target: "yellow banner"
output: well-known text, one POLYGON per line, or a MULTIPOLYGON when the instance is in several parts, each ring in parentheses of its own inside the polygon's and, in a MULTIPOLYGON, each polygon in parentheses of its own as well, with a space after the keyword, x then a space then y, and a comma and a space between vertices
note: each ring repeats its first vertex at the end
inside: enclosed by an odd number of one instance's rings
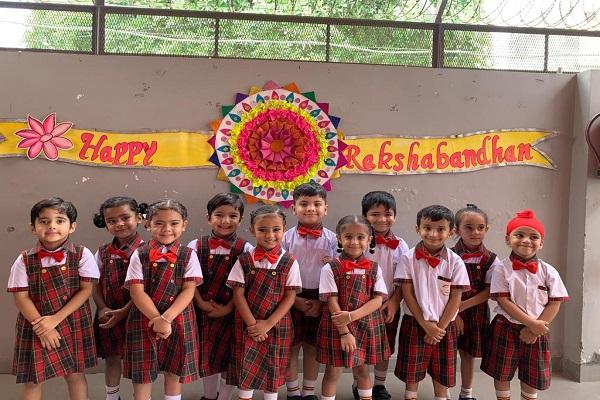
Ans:
MULTIPOLYGON (((382 137, 364 136, 348 137, 344 140, 347 146, 344 152, 348 163, 341 169, 341 173, 399 174, 463 172, 498 166, 513 165, 530 165, 554 169, 553 161, 534 145, 558 134, 551 131, 521 129, 492 131, 445 137, 382 137)), ((182 131, 129 133, 101 132, 78 129, 69 129, 58 137, 66 139, 73 145, 70 149, 57 141, 54 148, 57 160, 90 165, 127 168, 167 168, 178 169, 214 167, 210 160, 213 150, 208 141, 212 134, 207 132, 186 132, 182 131)), ((31 132, 32 126, 25 122, 0 122, 0 157, 15 156, 26 156, 52 159, 51 139, 46 135, 27 139, 14 133, 21 131, 31 132), (38 145, 38 152, 31 151, 38 145)))

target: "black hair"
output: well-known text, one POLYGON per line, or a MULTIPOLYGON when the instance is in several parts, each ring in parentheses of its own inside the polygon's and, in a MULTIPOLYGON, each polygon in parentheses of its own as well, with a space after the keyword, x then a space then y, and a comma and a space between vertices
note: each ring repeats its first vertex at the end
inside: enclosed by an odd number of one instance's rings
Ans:
POLYGON ((45 199, 38 202, 33 206, 30 212, 31 224, 34 225, 36 220, 39 216, 43 209, 49 208, 53 209, 57 211, 61 214, 65 214, 68 218, 71 224, 76 222, 77 216, 77 211, 74 205, 70 202, 66 201, 59 197, 54 197, 45 199))
MULTIPOLYGON (((354 215, 347 215, 340 219, 337 224, 335 229, 338 236, 341 235, 343 227, 350 224, 361 224, 365 226, 368 230, 369 234, 372 238, 369 244, 369 253, 373 254, 376 246, 375 239, 375 235, 372 226, 369 222, 364 216, 354 215)), ((341 245, 338 240, 338 252, 341 252, 341 245)))
POLYGON ((454 216, 452 211, 446 207, 441 205, 431 205, 420 210, 417 215, 417 226, 420 226, 420 221, 424 218, 430 219, 431 221, 436 222, 441 220, 445 220, 449 222, 450 229, 454 229, 454 216))
POLYGON ((465 207, 459 210, 455 213, 455 225, 457 229, 459 228, 462 217, 465 213, 475 213, 481 215, 484 219, 486 226, 488 223, 488 218, 487 214, 476 205, 474 204, 468 203, 465 207))
POLYGON ((279 207, 271 205, 263 205, 251 211, 250 218, 250 223, 253 227, 257 218, 264 215, 273 214, 277 214, 283 221, 283 225, 286 226, 286 215, 279 207))
POLYGON ((363 216, 366 216, 369 210, 375 206, 379 205, 383 205, 387 210, 392 210, 396 216, 397 212, 396 203, 394 196, 388 192, 382 191, 371 191, 363 196, 361 203, 363 216))
POLYGON ((124 196, 116 196, 110 198, 106 200, 101 204, 99 208, 99 212, 94 214, 93 218, 93 222, 96 227, 101 228, 106 228, 106 223, 104 217, 104 213, 106 209, 118 207, 125 205, 128 205, 131 210, 132 211, 137 214, 144 215, 148 212, 148 204, 144 203, 138 204, 136 200, 130 197, 124 196))
POLYGON ((152 218, 158 211, 165 210, 172 210, 180 214, 183 220, 186 221, 188 216, 187 210, 185 206, 177 200, 169 199, 165 199, 163 200, 157 201, 149 205, 147 214, 146 219, 148 222, 152 220, 152 218))
POLYGON ((327 200, 327 193, 325 189, 319 184, 312 181, 307 183, 304 183, 295 188, 293 192, 293 198, 294 202, 298 201, 302 197, 309 197, 318 196, 326 202, 327 200))
POLYGON ((210 199, 207 205, 207 212, 209 216, 219 207, 228 205, 232 207, 237 210, 240 214, 240 219, 243 215, 244 211, 244 204, 241 198, 238 194, 232 193, 218 193, 210 199))

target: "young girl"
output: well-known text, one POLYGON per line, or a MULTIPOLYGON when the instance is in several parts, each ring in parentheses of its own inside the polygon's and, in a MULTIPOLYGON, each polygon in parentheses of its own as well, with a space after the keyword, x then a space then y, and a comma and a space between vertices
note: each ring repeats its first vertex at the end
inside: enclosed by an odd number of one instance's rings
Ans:
POLYGON ((31 210, 31 230, 38 240, 36 246, 22 253, 12 266, 7 291, 13 292, 19 313, 16 324, 16 337, 12 373, 17 376, 17 383, 24 383, 22 399, 42 399, 42 382, 57 376, 63 376, 67 382, 70 400, 88 400, 87 382, 83 372, 97 363, 94 342, 91 313, 88 300, 92 293, 93 284, 99 279, 99 270, 92 254, 86 247, 69 243, 69 235, 75 231, 77 212, 73 204, 60 198, 50 198, 36 203, 31 210))
POLYGON ((328 303, 323 309, 321 321, 318 332, 317 360, 326 365, 321 391, 323 400, 334 400, 336 393, 336 384, 341 375, 343 367, 352 368, 357 379, 358 392, 360 399, 372 399, 372 383, 370 379, 368 363, 374 365, 389 358, 390 352, 385 326, 380 308, 387 295, 387 291, 380 267, 376 263, 366 259, 364 254, 368 247, 374 248, 372 229, 368 221, 363 216, 346 216, 337 223, 336 231, 342 255, 322 268, 319 289, 321 300, 328 303))
POLYGON ((253 252, 244 253, 238 258, 228 278, 227 285, 233 288, 233 300, 236 307, 234 333, 234 348, 227 376, 227 380, 229 384, 238 386, 240 399, 251 399, 254 389, 264 390, 264 400, 276 400, 278 388, 285 383, 285 374, 290 348, 293 338, 293 329, 290 309, 294 303, 296 292, 302 288, 298 263, 295 258, 281 249, 281 243, 285 229, 286 215, 275 206, 262 206, 251 213, 251 233, 256 237, 257 247, 253 252))
POLYGON ((149 205, 146 225, 153 239, 138 248, 132 255, 125 282, 129 289, 133 304, 128 317, 125 347, 124 376, 132 380, 135 400, 149 400, 151 392, 151 385, 160 371, 164 372, 164 382, 165 400, 181 400, 181 383, 189 383, 197 378, 198 338, 194 308, 191 303, 197 286, 202 282, 202 271, 193 250, 180 245, 179 240, 187 225, 187 209, 176 200, 163 200, 149 205))
POLYGON ((197 251, 204 279, 203 285, 198 287, 194 296, 200 340, 199 376, 203 378, 204 400, 229 400, 233 387, 223 379, 219 389, 219 380, 221 372, 225 376, 233 347, 233 312, 232 291, 226 284, 229 273, 241 253, 253 250, 253 246, 243 239, 237 236, 237 231, 244 212, 244 203, 236 193, 221 193, 214 196, 207 204, 207 220, 212 229, 211 235, 203 236, 190 242, 187 246, 197 251))
POLYGON ((460 238, 452 250, 462 258, 465 264, 470 281, 470 291, 463 292, 458 315, 455 321, 459 337, 457 346, 460 354, 462 383, 459 400, 474 400, 472 388, 474 368, 474 357, 482 357, 482 344, 490 322, 490 315, 487 301, 489 297, 489 287, 493 268, 501 264, 496 255, 485 248, 483 241, 488 230, 488 218, 486 213, 473 204, 469 204, 464 208, 460 209, 455 215, 455 225, 460 238))
POLYGON ((141 215, 147 211, 147 204, 138 204, 135 199, 128 197, 111 197, 101 204, 99 213, 95 214, 93 221, 98 228, 106 228, 110 234, 114 236, 112 242, 101 246, 96 253, 96 260, 100 269, 100 281, 94 290, 93 296, 97 307, 97 311, 94 321, 94 332, 98 357, 105 359, 105 370, 106 400, 118 400, 121 374, 121 360, 123 353, 125 338, 126 318, 132 303, 128 292, 123 287, 128 265, 132 254, 143 242, 137 231, 138 225, 141 221, 141 215))

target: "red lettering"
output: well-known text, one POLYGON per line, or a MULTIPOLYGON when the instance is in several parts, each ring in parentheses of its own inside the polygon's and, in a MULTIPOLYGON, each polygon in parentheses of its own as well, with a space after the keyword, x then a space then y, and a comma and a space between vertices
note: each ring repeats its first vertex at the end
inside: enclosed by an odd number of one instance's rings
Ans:
POLYGON ((145 153, 146 153, 143 161, 143 165, 146 166, 151 165, 153 161, 152 158, 155 153, 156 153, 157 149, 157 142, 153 140, 149 146, 146 142, 145 145, 145 153))
POLYGON ((129 156, 127 161, 127 165, 137 165, 138 163, 134 161, 133 161, 135 157, 141 153, 143 149, 143 143, 138 141, 134 141, 129 143, 129 156))
POLYGON ((416 154, 412 154, 414 149, 419 147, 421 143, 414 141, 416 142, 412 142, 409 148, 409 152, 407 166, 407 170, 409 171, 418 169, 418 155, 416 154))
POLYGON ((128 144, 125 142, 121 142, 116 144, 114 148, 115 152, 115 154, 113 162, 114 165, 121 165, 124 163, 120 161, 120 158, 128 152, 128 144))
POLYGON ((79 158, 82 160, 87 160, 87 156, 86 154, 89 149, 93 149, 95 147, 91 145, 91 140, 92 140, 94 136, 90 133, 89 132, 85 132, 81 134, 81 139, 83 143, 83 145, 79 153, 79 158))
POLYGON ((505 152, 504 154, 504 158, 506 162, 516 162, 517 160, 515 156, 515 146, 513 145, 511 145, 507 147, 505 152))
POLYGON ((367 171, 371 171, 375 169, 374 159, 373 154, 368 154, 364 157, 363 162, 363 164, 361 170, 367 171))
POLYGON ((472 166, 476 166, 477 164, 477 155, 474 149, 466 149, 463 151, 463 155, 465 160, 465 166, 468 168, 472 166))
POLYGON ((393 170, 397 172, 402 170, 404 167, 403 161, 402 161, 404 157, 404 154, 400 153, 396 153, 394 157, 396 164, 393 168, 393 170))
MULTIPOLYGON (((100 150, 100 160, 103 162, 111 162, 111 164, 113 160, 112 153, 112 147, 108 146, 104 147, 100 150)), ((93 157, 92 160, 94 159, 93 157)))
POLYGON ((354 169, 354 168, 359 166, 360 162, 356 160, 356 158, 360 153, 360 149, 358 146, 354 145, 348 145, 346 149, 346 153, 347 163, 346 168, 350 169, 354 169))
POLYGON ((461 152, 455 152, 451 154, 450 159, 450 165, 454 168, 460 168, 464 167, 464 164, 462 160, 462 156, 461 152))
POLYGON ((443 149, 442 151, 442 146, 447 146, 447 142, 445 141, 441 141, 438 145, 436 151, 436 159, 437 169, 445 169, 447 168, 449 164, 449 160, 447 155, 443 149))
POLYGON ((528 143, 520 143, 518 146, 518 160, 521 161, 526 160, 530 160, 534 157, 531 154, 531 145, 528 143))
POLYGON ((421 168, 427 170, 433 169, 434 168, 433 159, 433 155, 430 153, 428 153, 424 155, 421 161, 421 168))
POLYGON ((380 147, 378 161, 378 169, 381 169, 385 167, 386 170, 390 170, 393 168, 387 163, 393 159, 393 154, 386 152, 386 146, 390 145, 391 143, 392 142, 388 140, 383 142, 382 143, 380 147))
POLYGON ((479 165, 486 165, 490 163, 490 161, 487 157, 487 143, 490 139, 490 137, 486 135, 483 139, 482 146, 477 152, 477 161, 479 165))
POLYGON ((497 143, 499 139, 499 135, 494 135, 492 138, 492 161, 495 165, 495 163, 500 163, 504 161, 503 154, 503 147, 499 146, 497 146, 497 143))

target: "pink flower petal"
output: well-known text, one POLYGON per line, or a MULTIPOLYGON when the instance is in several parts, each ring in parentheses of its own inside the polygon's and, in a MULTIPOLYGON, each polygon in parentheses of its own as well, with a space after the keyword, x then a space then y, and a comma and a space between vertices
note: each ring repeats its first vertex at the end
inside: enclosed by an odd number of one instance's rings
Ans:
POLYGON ((36 138, 27 138, 20 141, 17 146, 19 148, 24 148, 22 149, 28 148, 32 146, 36 143, 40 142, 39 136, 34 137, 36 138))
POLYGON ((73 124, 69 122, 65 122, 67 123, 63 123, 56 125, 56 126, 52 131, 48 131, 55 137, 57 137, 62 135, 68 131, 72 126, 73 124))
POLYGON ((68 139, 66 138, 60 137, 56 137, 52 139, 51 138, 51 142, 57 147, 61 149, 70 149, 74 147, 73 143, 68 139))
POLYGON ((45 133, 42 123, 38 120, 30 116, 28 116, 28 123, 30 128, 36 132, 42 137, 45 133))
POLYGON ((19 136, 23 138, 40 138, 40 134, 32 130, 24 129, 16 132, 15 131, 15 135, 19 136))
POLYGON ((51 142, 53 141, 48 141, 43 144, 43 150, 46 156, 49 160, 56 160, 58 157, 58 152, 57 147, 51 142))
POLYGON ((27 153, 28 158, 32 160, 36 158, 40 153, 42 149, 42 143, 43 142, 39 141, 35 143, 34 143, 29 149, 27 153))
POLYGON ((55 113, 51 113, 45 118, 43 122, 43 126, 44 132, 49 133, 53 131, 55 127, 55 123, 56 115, 55 113))

